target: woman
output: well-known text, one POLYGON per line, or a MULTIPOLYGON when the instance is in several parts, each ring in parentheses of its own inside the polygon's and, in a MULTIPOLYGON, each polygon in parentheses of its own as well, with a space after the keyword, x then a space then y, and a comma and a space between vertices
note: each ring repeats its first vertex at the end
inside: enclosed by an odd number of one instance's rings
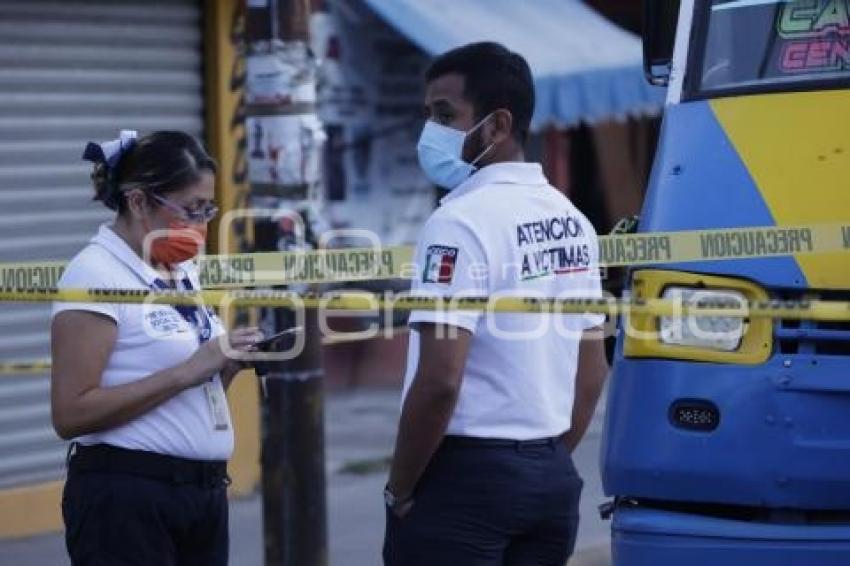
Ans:
MULTIPOLYGON (((74 565, 227 564, 228 552, 227 461, 233 450, 233 433, 224 392, 241 365, 226 355, 228 348, 245 351, 263 336, 255 329, 237 329, 227 337, 218 318, 206 306, 175 307, 157 304, 57 303, 53 306, 51 403, 54 428, 62 439, 73 440, 69 449, 69 470, 62 503, 67 549, 74 565)), ((205 238, 207 224, 218 212, 213 202, 216 165, 197 141, 186 133, 161 131, 137 140, 134 132, 122 131, 119 140, 87 146, 84 158, 94 162, 95 199, 117 212, 115 221, 103 225, 87 247, 71 260, 59 283, 61 288, 199 289, 198 275, 190 259, 199 253, 205 238)))

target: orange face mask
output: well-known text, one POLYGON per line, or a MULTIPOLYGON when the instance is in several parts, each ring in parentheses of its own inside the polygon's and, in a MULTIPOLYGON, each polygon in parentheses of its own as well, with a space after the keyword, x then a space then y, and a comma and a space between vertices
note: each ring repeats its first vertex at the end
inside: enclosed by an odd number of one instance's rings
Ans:
POLYGON ((153 262, 171 265, 189 260, 200 253, 207 236, 207 226, 203 224, 190 224, 173 220, 164 234, 158 236, 152 239, 150 246, 150 257, 153 262))

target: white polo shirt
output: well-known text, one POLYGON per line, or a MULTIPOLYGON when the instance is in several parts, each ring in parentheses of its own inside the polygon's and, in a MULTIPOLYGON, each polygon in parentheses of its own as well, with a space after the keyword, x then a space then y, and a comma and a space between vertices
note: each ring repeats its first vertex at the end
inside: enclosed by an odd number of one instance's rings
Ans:
MULTIPOLYGON (((193 327, 171 306, 150 304, 70 303, 53 303, 53 316, 67 310, 82 310, 104 314, 117 323, 117 339, 101 379, 101 387, 112 387, 136 381, 156 372, 185 362, 199 347, 199 339, 193 327)), ((234 439, 231 423, 224 429, 216 430, 203 385, 187 389, 125 425, 74 439, 85 445, 105 443, 121 447, 201 460, 226 460, 232 455, 234 439)), ((59 288, 94 288, 151 289, 158 274, 137 255, 108 225, 104 224, 88 246, 71 260, 59 282, 59 288)), ((189 279, 194 289, 200 289, 196 268, 192 262, 184 262, 178 266, 189 279)), ((221 335, 225 330, 217 316, 211 315, 212 337, 221 335)), ((212 384, 224 396, 221 380, 216 375, 212 384)))
MULTIPOLYGON (((421 274, 412 284, 413 293, 441 296, 484 296, 507 295, 549 297, 602 297, 596 234, 590 222, 561 192, 549 185, 538 163, 510 162, 484 167, 447 195, 425 224, 417 246, 415 260, 421 274)), ((410 316, 411 332, 404 389, 405 397, 414 379, 419 356, 418 322, 442 323, 466 329, 473 333, 457 405, 446 434, 490 438, 522 440, 558 436, 570 429, 579 343, 582 330, 603 324, 605 315, 486 314, 468 311, 413 311, 410 316)))

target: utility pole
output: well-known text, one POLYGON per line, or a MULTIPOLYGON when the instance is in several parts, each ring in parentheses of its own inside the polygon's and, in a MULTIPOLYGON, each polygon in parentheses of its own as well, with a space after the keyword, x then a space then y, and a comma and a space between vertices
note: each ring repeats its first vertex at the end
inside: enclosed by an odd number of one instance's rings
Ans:
MULTIPOLYGON (((310 0, 247 0, 246 32, 248 44, 246 97, 249 173, 253 208, 279 209, 281 214, 255 220, 256 251, 274 251, 286 249, 293 236, 297 247, 310 246, 309 219, 299 220, 307 207, 299 205, 315 200, 320 182, 318 161, 323 133, 316 115, 314 64, 308 48, 310 0)), ((321 359, 321 339, 315 310, 309 310, 301 323, 305 337, 303 351, 291 360, 270 362, 265 384, 262 417, 262 488, 265 566, 327 566, 327 520, 324 433, 324 404, 321 359)), ((270 309, 263 314, 267 330, 276 332, 296 326, 297 313, 288 309, 270 309)))

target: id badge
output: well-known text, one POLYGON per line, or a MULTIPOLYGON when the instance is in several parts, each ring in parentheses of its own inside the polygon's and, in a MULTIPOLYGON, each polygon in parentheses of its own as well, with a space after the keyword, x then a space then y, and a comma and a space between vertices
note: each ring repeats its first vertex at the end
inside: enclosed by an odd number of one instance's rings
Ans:
POLYGON ((209 409, 213 424, 215 430, 227 430, 229 427, 229 413, 226 398, 221 388, 216 386, 214 382, 207 382, 204 386, 209 409))

